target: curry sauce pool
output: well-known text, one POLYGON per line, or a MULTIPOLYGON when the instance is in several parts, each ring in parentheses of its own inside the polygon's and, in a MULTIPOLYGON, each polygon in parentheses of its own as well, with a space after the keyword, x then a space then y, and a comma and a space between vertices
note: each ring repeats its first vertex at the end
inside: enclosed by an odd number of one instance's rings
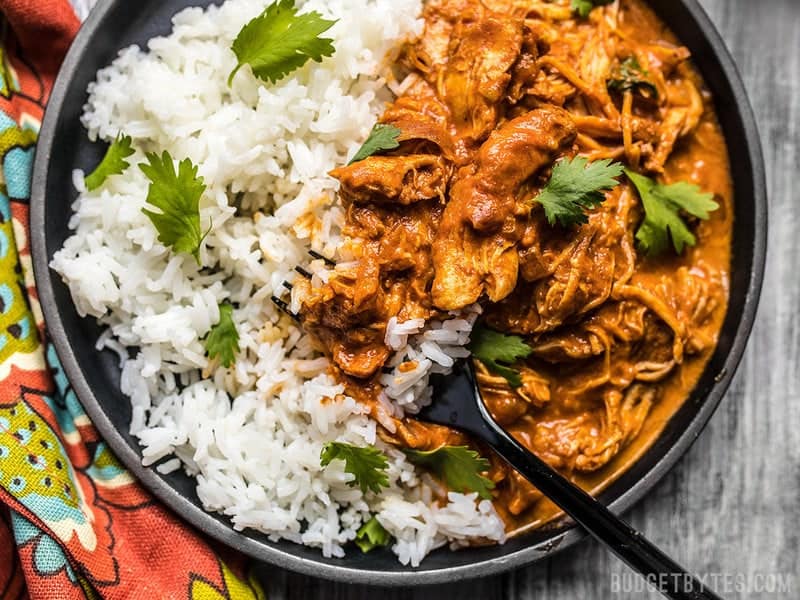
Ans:
MULTIPOLYGON (((350 539, 389 544, 404 562, 417 563, 433 546, 503 538, 494 510, 506 511, 509 473, 502 480, 477 457, 458 449, 470 444, 466 438, 446 438, 446 449, 409 444, 397 435, 433 438, 409 417, 426 398, 425 376, 462 355, 477 318, 479 330, 520 336, 527 349, 535 347, 535 335, 503 327, 495 321, 502 310, 484 297, 466 307, 432 306, 429 315, 378 314, 373 327, 354 327, 376 355, 386 356, 371 378, 336 373, 337 354, 319 345, 337 338, 320 331, 310 337, 272 308, 269 298, 299 264, 311 273, 314 291, 341 284, 350 269, 375 267, 358 256, 362 236, 352 234, 349 198, 335 199, 336 182, 325 173, 345 167, 380 116, 394 108, 409 109, 392 122, 406 137, 430 132, 430 122, 414 116, 411 75, 424 61, 407 53, 402 39, 422 32, 417 3, 400 6, 366 1, 355 15, 346 3, 298 3, 298 8, 341 23, 320 34, 333 40, 335 54, 304 66, 276 83, 260 81, 248 64, 239 70, 228 89, 225 82, 238 62, 230 47, 243 26, 266 9, 264 2, 230 2, 206 13, 196 10, 178 16, 171 37, 151 42, 148 52, 130 51, 100 77, 84 120, 91 134, 110 141, 121 131, 134 141, 129 168, 80 198, 74 223, 78 230, 54 263, 69 283, 79 308, 111 327, 103 340, 125 354, 124 385, 134 404, 134 428, 143 443, 147 460, 166 470, 177 467, 173 453, 195 474, 205 507, 229 514, 237 528, 252 527, 340 555, 350 539), (177 163, 189 158, 206 186, 199 203, 199 223, 211 229, 198 248, 199 260, 162 242, 156 224, 142 212, 152 183, 138 167, 147 152, 167 152, 177 163), (209 334, 223 326, 229 305, 239 347, 229 368, 209 349, 209 334), (394 46, 395 69, 389 86, 401 100, 393 99, 378 79, 382 54, 394 46), (347 462, 347 447, 377 450, 375 468, 367 471, 347 462), (474 478, 456 482, 438 467, 456 459, 472 466, 474 478), (309 247, 336 261, 335 272, 321 261, 306 263, 309 247), (142 349, 129 356, 119 344, 142 349)), ((584 158, 588 168, 606 158, 661 183, 686 181, 688 169, 669 179, 675 158, 697 137, 697 128, 682 135, 663 175, 646 167, 660 138, 647 128, 645 104, 653 102, 651 86, 632 81, 629 57, 611 62, 609 72, 632 88, 608 94, 622 116, 626 91, 631 91, 631 144, 640 146, 639 164, 620 153, 613 119, 591 103, 577 111, 580 95, 551 70, 558 67, 555 45, 545 48, 547 28, 561 32, 601 30, 619 7, 611 5, 580 19, 564 5, 528 3, 522 16, 522 44, 510 70, 486 69, 489 78, 510 76, 500 87, 489 81, 475 102, 446 110, 476 116, 462 121, 463 134, 427 133, 428 147, 411 137, 351 165, 354 172, 379 159, 426 155, 400 191, 395 212, 447 211, 456 181, 489 137, 502 135, 505 124, 558 104, 566 113, 565 140, 575 131, 571 147, 557 150, 513 195, 529 195, 528 214, 540 217, 547 203, 535 201, 551 181, 556 162, 584 158), (546 73, 547 85, 567 91, 564 100, 533 101, 527 90, 510 110, 508 100, 529 56, 526 29, 539 26, 534 68, 546 73), (581 147, 589 128, 598 148, 581 147), (412 202, 415 190, 440 195, 412 202)), ((710 242, 702 232, 721 216, 719 209, 704 220, 678 214, 699 243, 672 260, 667 252, 651 263, 670 276, 710 242)), ((591 221, 609 210, 622 188, 628 191, 633 236, 643 220, 639 198, 623 176, 597 207, 578 211, 591 221)), ((465 51, 479 42, 467 31, 470 20, 496 19, 486 31, 516 27, 505 3, 488 3, 489 12, 461 22, 465 51)), ((541 225, 543 244, 569 245, 583 226, 553 227, 541 225)), ((485 360, 487 365, 528 381, 523 365, 542 370, 534 355, 518 362, 485 360)), ((399 270, 386 277, 378 264, 380 288, 397 299, 409 278, 399 270)), ((296 286, 291 308, 311 313, 313 295, 296 286)), ((379 200, 376 194, 359 204, 359 214, 368 220, 379 200)), ((510 230, 496 239, 522 247, 527 237, 510 230)), ((448 87, 470 82, 469 74, 441 74, 448 87)), ((643 57, 639 61, 659 91, 658 69, 643 57)), ((394 267, 416 261, 402 255, 405 245, 397 242, 394 267)), ((630 20, 636 5, 623 5, 620 19, 630 20)), ((426 304, 427 286, 408 293, 426 304)), ((419 234, 436 243, 439 225, 419 234)), ((474 222, 491 229, 492 211, 474 222)), ((507 394, 528 393, 501 380, 507 394)), ((675 373, 689 374, 690 353, 675 373)), ((490 203, 503 210, 508 199, 495 196, 490 203)), ((442 41, 423 41, 419 42, 434 52, 442 41)), ((455 217, 452 231, 470 234, 455 217)), ((445 14, 451 2, 427 8, 445 14)), ((450 65, 451 42, 441 53, 450 65)), ((523 509, 518 519, 525 523, 532 513, 523 509)), ((500 263, 514 258, 508 247, 500 263)), ((633 244, 637 264, 645 261, 633 244)), ((698 179, 702 191, 715 190, 698 179)), ((661 393, 653 411, 664 405, 661 393)))

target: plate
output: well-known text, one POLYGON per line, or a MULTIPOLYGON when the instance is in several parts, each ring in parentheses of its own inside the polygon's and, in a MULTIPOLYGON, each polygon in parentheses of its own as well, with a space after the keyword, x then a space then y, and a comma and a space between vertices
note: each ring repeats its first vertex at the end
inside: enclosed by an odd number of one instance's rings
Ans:
MULTIPOLYGON (((70 207, 77 195, 72 184, 72 171, 78 167, 88 172, 102 159, 103 145, 90 143, 79 120, 87 95, 86 89, 98 70, 112 61, 120 49, 170 32, 172 16, 185 7, 211 4, 206 0, 107 0, 98 4, 80 31, 61 68, 44 118, 35 161, 31 202, 31 239, 37 287, 48 329, 66 373, 81 403, 107 443, 141 483, 179 516, 199 530, 252 557, 294 571, 344 582, 408 586, 445 582, 493 574, 529 564, 579 542, 586 534, 564 522, 513 538, 504 545, 451 551, 445 548, 431 553, 417 569, 402 566, 387 549, 370 553, 350 552, 345 559, 324 558, 318 550, 286 542, 272 542, 258 532, 236 532, 226 518, 203 511, 195 491, 194 480, 180 471, 165 476, 141 465, 141 453, 136 439, 127 433, 132 409, 119 389, 120 371, 115 354, 94 350, 100 330, 93 320, 79 318, 65 285, 47 265, 69 235, 70 207)), ((717 348, 695 390, 647 453, 629 470, 599 496, 617 512, 625 511, 643 497, 673 466, 696 439, 722 399, 745 348, 755 316, 763 276, 766 251, 767 209, 764 167, 756 125, 746 93, 732 59, 714 26, 695 0, 653 0, 649 3, 689 49, 717 101, 717 112, 729 145, 735 194, 735 215, 730 307, 717 348)))

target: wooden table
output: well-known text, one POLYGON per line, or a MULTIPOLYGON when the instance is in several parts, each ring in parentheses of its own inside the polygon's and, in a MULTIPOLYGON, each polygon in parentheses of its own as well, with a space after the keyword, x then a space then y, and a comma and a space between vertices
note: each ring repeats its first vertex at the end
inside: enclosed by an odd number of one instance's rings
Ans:
MULTIPOLYGON (((756 112, 764 145, 770 195, 770 247, 769 265, 757 323, 745 357, 732 386, 708 428, 671 473, 628 516, 633 525, 674 556, 680 563, 697 571, 742 576, 756 582, 755 576, 781 573, 792 584, 790 593, 729 592, 725 598, 800 598, 800 382, 800 0, 701 0, 723 35, 742 72, 756 112)), ((540 600, 582 600, 660 597, 654 594, 612 593, 613 577, 630 577, 628 568, 593 541, 586 543, 547 562, 502 576, 416 590, 387 590, 334 584, 267 568, 263 575, 270 600, 431 600, 443 598, 457 600, 535 599, 540 600)))

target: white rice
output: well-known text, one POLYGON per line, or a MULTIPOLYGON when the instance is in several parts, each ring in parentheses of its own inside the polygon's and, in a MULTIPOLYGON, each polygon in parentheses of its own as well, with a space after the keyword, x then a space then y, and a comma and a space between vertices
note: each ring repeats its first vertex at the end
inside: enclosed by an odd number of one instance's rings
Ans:
MULTIPOLYGON (((433 502, 433 490, 398 451, 376 438, 376 422, 327 373, 328 361, 313 350, 311 338, 273 306, 269 298, 294 278, 293 266, 304 264, 321 284, 330 275, 322 261, 308 262, 308 249, 336 257, 343 212, 334 199, 338 183, 326 174, 346 161, 362 143, 390 96, 381 74, 385 56, 401 39, 419 32, 421 0, 298 0, 297 5, 340 20, 328 33, 335 40, 336 54, 319 65, 313 62, 276 85, 261 85, 246 67, 238 72, 231 90, 225 83, 236 62, 229 45, 244 24, 269 4, 263 0, 229 0, 218 7, 186 9, 174 17, 172 34, 151 40, 146 50, 130 47, 96 77, 82 121, 91 139, 113 140, 120 131, 133 137, 137 153, 128 160, 135 165, 94 192, 86 191, 81 172, 74 177, 79 194, 71 224, 74 233, 51 263, 69 286, 78 312, 97 318, 108 330, 98 339, 98 348, 109 348, 121 356, 123 392, 130 397, 133 413, 130 430, 141 441, 144 463, 165 474, 182 467, 197 478, 197 492, 206 509, 228 515, 235 528, 262 530, 272 539, 286 539, 322 549, 325 556, 341 556, 363 522, 374 513, 396 540, 392 548, 402 563, 416 566, 432 548, 476 538, 504 540, 503 526, 489 502, 451 492, 445 501, 433 502), (191 158, 208 187, 201 201, 201 221, 214 225, 201 250, 202 271, 191 256, 174 254, 157 241, 157 232, 143 212, 149 182, 137 167, 145 152, 166 150, 176 159, 191 158), (333 440, 382 448, 390 458, 390 487, 377 495, 352 488, 339 460, 322 470, 319 463, 322 445, 333 440), (233 301, 241 351, 233 368, 210 371, 202 340, 219 318, 219 303, 233 301)), ((446 370, 463 355, 477 309, 441 322, 391 322, 385 340, 396 352, 383 379, 383 425, 393 427, 389 416, 415 412, 430 399, 428 375, 446 370), (397 366, 414 360, 414 370, 397 366)))

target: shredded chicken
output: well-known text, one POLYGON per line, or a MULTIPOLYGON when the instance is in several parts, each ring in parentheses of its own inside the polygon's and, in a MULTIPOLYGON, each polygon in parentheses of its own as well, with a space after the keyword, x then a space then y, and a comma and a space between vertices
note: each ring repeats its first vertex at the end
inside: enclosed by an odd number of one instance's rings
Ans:
POLYGON ((444 199, 445 192, 449 176, 447 163, 442 157, 421 154, 396 157, 388 157, 372 156, 349 167, 335 170, 330 174, 340 180, 341 186, 341 193, 354 203, 365 203, 380 202, 405 205, 434 198, 444 199))
POLYGON ((516 287, 519 265, 517 246, 523 221, 517 215, 525 218, 530 208, 519 202, 517 196, 521 185, 567 147, 575 137, 575 128, 569 115, 564 109, 534 110, 508 122, 494 132, 480 150, 473 166, 463 168, 453 181, 451 192, 433 247, 433 257, 435 273, 432 290, 433 302, 439 309, 452 310, 463 308, 475 302, 485 293, 491 301, 497 302, 509 295, 516 287))
MULTIPOLYGON (((532 355, 514 366, 522 380, 519 388, 477 363, 479 383, 489 410, 513 435, 550 464, 577 479, 601 469, 660 426, 647 418, 658 406, 683 400, 715 345, 726 307, 730 209, 694 227, 700 243, 682 255, 650 260, 637 251, 635 233, 644 216, 639 196, 625 179, 588 213, 588 222, 572 229, 550 225, 533 199, 549 179, 555 161, 580 155, 592 160, 611 158, 665 181, 687 180, 715 193, 723 206, 729 206, 731 185, 723 139, 701 79, 688 62, 689 55, 640 0, 620 0, 592 11, 588 19, 576 18, 568 0, 430 0, 424 5, 425 32, 403 48, 396 68, 405 91, 388 106, 380 121, 400 129, 399 148, 334 170, 346 216, 346 263, 333 271, 324 286, 304 282, 302 318, 331 357, 350 394, 377 410, 377 375, 391 354, 384 341, 388 320, 432 319, 479 302, 487 325, 499 331, 524 336, 532 355), (637 66, 640 85, 610 86, 623 63, 637 66)), ((465 435, 446 428, 384 415, 380 437, 397 446, 424 449, 472 443, 465 435)), ((497 510, 512 524, 523 524, 541 496, 530 484, 491 456, 497 510)))

